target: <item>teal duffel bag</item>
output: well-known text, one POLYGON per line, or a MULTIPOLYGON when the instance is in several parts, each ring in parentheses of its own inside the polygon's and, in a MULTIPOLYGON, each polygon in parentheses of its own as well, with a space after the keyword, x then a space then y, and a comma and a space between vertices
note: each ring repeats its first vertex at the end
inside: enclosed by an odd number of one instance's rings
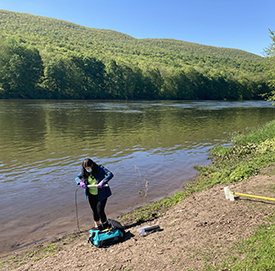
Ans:
POLYGON ((125 232, 123 228, 119 222, 109 219, 108 222, 108 226, 104 225, 104 227, 99 227, 99 229, 93 229, 89 230, 89 237, 88 242, 90 242, 97 247, 101 248, 107 246, 123 241, 124 236, 125 232))

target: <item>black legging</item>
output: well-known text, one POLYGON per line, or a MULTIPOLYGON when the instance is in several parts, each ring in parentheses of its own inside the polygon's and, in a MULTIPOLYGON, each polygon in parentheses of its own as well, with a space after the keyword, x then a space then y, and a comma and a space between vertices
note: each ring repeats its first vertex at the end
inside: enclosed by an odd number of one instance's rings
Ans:
POLYGON ((100 219, 102 223, 106 222, 107 220, 107 218, 104 210, 106 205, 107 199, 107 197, 105 200, 101 201, 98 200, 98 196, 96 195, 88 194, 88 197, 91 208, 93 211, 94 222, 95 221, 99 221, 100 219))

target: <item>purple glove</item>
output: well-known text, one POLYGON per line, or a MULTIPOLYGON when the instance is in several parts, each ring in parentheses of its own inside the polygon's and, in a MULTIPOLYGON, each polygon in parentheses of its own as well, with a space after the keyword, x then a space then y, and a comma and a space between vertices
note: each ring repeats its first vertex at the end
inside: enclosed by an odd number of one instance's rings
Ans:
POLYGON ((79 183, 82 189, 83 188, 84 189, 88 187, 86 185, 83 181, 79 181, 81 182, 79 183))
POLYGON ((102 180, 97 186, 97 188, 103 188, 101 187, 105 184, 104 183, 102 180))

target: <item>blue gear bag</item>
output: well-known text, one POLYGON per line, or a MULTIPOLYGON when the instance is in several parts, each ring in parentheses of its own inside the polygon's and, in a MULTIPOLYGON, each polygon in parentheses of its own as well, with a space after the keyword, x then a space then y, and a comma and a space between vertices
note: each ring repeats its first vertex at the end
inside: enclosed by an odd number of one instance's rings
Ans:
POLYGON ((123 228, 119 222, 114 220, 109 219, 108 222, 103 224, 99 225, 98 229, 93 229, 89 230, 89 237, 88 242, 90 242, 97 247, 101 248, 107 246, 123 241, 124 236, 125 232, 123 228))

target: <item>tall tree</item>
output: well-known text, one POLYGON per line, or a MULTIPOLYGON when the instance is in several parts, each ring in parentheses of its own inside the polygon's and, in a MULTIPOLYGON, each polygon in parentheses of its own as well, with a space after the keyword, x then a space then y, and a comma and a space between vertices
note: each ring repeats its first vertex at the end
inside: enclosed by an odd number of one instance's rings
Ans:
POLYGON ((120 95, 121 91, 120 90, 125 87, 124 86, 123 78, 123 74, 122 70, 116 62, 115 60, 111 59, 106 65, 107 78, 107 82, 108 94, 109 94, 111 98, 121 98, 120 95))
POLYGON ((48 65, 46 66, 45 71, 45 77, 44 84, 47 89, 51 92, 51 98, 80 98, 78 92, 81 87, 82 83, 81 78, 81 70, 77 68, 77 66, 73 63, 71 59, 61 56, 57 56, 52 58, 48 65))
POLYGON ((161 91, 161 90, 164 80, 161 75, 158 68, 147 68, 144 72, 144 89, 143 98, 146 99, 159 99, 161 91))
POLYGON ((270 37, 272 41, 268 48, 266 48, 265 53, 269 56, 270 62, 270 63, 272 67, 269 71, 270 78, 269 83, 269 84, 272 89, 272 100, 275 100, 275 31, 273 31, 269 29, 270 35, 270 37))
POLYGON ((106 76, 105 66, 103 62, 99 60, 94 57, 87 55, 72 55, 72 61, 75 65, 79 71, 81 78, 78 78, 78 80, 81 80, 81 85, 78 91, 81 98, 89 98, 87 99, 94 98, 92 99, 99 98, 107 98, 108 94, 106 92, 106 88, 105 84, 106 76))
POLYGON ((193 96, 192 90, 191 87, 191 83, 189 79, 187 77, 183 69, 176 69, 172 74, 164 78, 164 82, 163 86, 162 91, 163 98, 174 99, 190 100, 193 96))
POLYGON ((262 95, 270 101, 275 101, 275 31, 273 31, 269 29, 270 35, 270 37, 272 41, 270 45, 265 50, 266 55, 269 56, 269 63, 271 67, 268 72, 269 78, 268 83, 269 91, 263 94, 262 95), (271 88, 271 92, 270 90, 271 88))
POLYGON ((10 97, 19 98, 37 98, 36 89, 37 85, 40 81, 43 74, 43 63, 41 59, 40 55, 37 49, 33 48, 29 48, 25 46, 19 45, 14 42, 11 44, 2 44, 0 47, 0 83, 1 87, 10 97))

